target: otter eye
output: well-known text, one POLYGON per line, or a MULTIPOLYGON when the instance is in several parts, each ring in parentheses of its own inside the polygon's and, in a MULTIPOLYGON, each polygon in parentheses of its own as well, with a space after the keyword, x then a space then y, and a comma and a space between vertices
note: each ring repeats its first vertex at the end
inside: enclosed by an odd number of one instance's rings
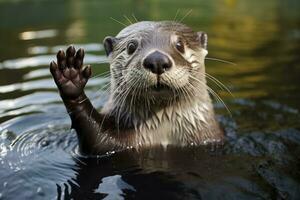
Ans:
POLYGON ((133 42, 128 43, 127 48, 127 53, 130 55, 134 53, 137 48, 137 42, 135 41, 131 41, 133 42))
POLYGON ((182 53, 184 53, 184 45, 182 40, 178 40, 176 43, 176 45, 175 45, 177 50, 182 53))

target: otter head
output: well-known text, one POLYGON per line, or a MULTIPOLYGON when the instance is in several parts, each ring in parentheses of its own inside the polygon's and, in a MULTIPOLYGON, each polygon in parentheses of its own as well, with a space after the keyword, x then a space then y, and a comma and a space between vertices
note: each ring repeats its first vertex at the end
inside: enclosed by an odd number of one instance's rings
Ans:
POLYGON ((188 101, 193 101, 196 99, 207 98, 208 95, 206 87, 204 63, 204 59, 207 53, 207 35, 202 32, 195 32, 187 26, 182 24, 169 21, 161 22, 139 22, 131 25, 125 28, 115 37, 105 37, 104 42, 105 50, 109 58, 111 66, 111 85, 112 97, 114 101, 126 103, 130 102, 134 104, 147 104, 159 105, 181 100, 188 101))

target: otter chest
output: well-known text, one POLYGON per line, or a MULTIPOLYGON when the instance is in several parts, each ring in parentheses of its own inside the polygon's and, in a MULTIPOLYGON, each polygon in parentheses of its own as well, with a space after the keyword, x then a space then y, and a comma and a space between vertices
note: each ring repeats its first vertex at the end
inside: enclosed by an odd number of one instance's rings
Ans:
POLYGON ((203 127, 207 123, 203 113, 205 112, 206 106, 202 105, 200 106, 198 105, 190 109, 170 108, 157 113, 157 114, 146 120, 136 129, 137 134, 136 141, 139 145, 144 145, 148 146, 155 145, 164 145, 162 146, 184 144, 193 142, 193 138, 197 138, 203 127))

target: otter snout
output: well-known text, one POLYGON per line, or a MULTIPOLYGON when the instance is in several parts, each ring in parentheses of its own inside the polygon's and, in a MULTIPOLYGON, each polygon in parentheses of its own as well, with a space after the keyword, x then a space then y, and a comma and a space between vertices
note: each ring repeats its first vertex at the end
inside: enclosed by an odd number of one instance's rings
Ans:
POLYGON ((147 56, 143 61, 143 65, 145 68, 158 75, 160 75, 171 68, 172 67, 172 63, 168 56, 158 51, 154 51, 148 55, 147 56))

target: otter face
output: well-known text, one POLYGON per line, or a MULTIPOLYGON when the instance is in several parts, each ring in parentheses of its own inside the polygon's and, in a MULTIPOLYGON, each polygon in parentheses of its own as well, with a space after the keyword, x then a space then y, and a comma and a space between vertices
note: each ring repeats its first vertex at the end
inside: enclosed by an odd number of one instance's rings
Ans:
POLYGON ((200 32, 195 32, 190 28, 182 24, 168 21, 162 22, 140 22, 129 26, 124 29, 115 37, 106 37, 104 41, 104 46, 111 63, 111 83, 116 96, 123 94, 124 98, 135 96, 136 99, 143 98, 150 99, 155 102, 158 101, 169 101, 183 98, 190 99, 197 93, 200 97, 202 93, 206 95, 206 87, 204 63, 204 59, 207 53, 206 47, 207 45, 207 34, 200 32))

